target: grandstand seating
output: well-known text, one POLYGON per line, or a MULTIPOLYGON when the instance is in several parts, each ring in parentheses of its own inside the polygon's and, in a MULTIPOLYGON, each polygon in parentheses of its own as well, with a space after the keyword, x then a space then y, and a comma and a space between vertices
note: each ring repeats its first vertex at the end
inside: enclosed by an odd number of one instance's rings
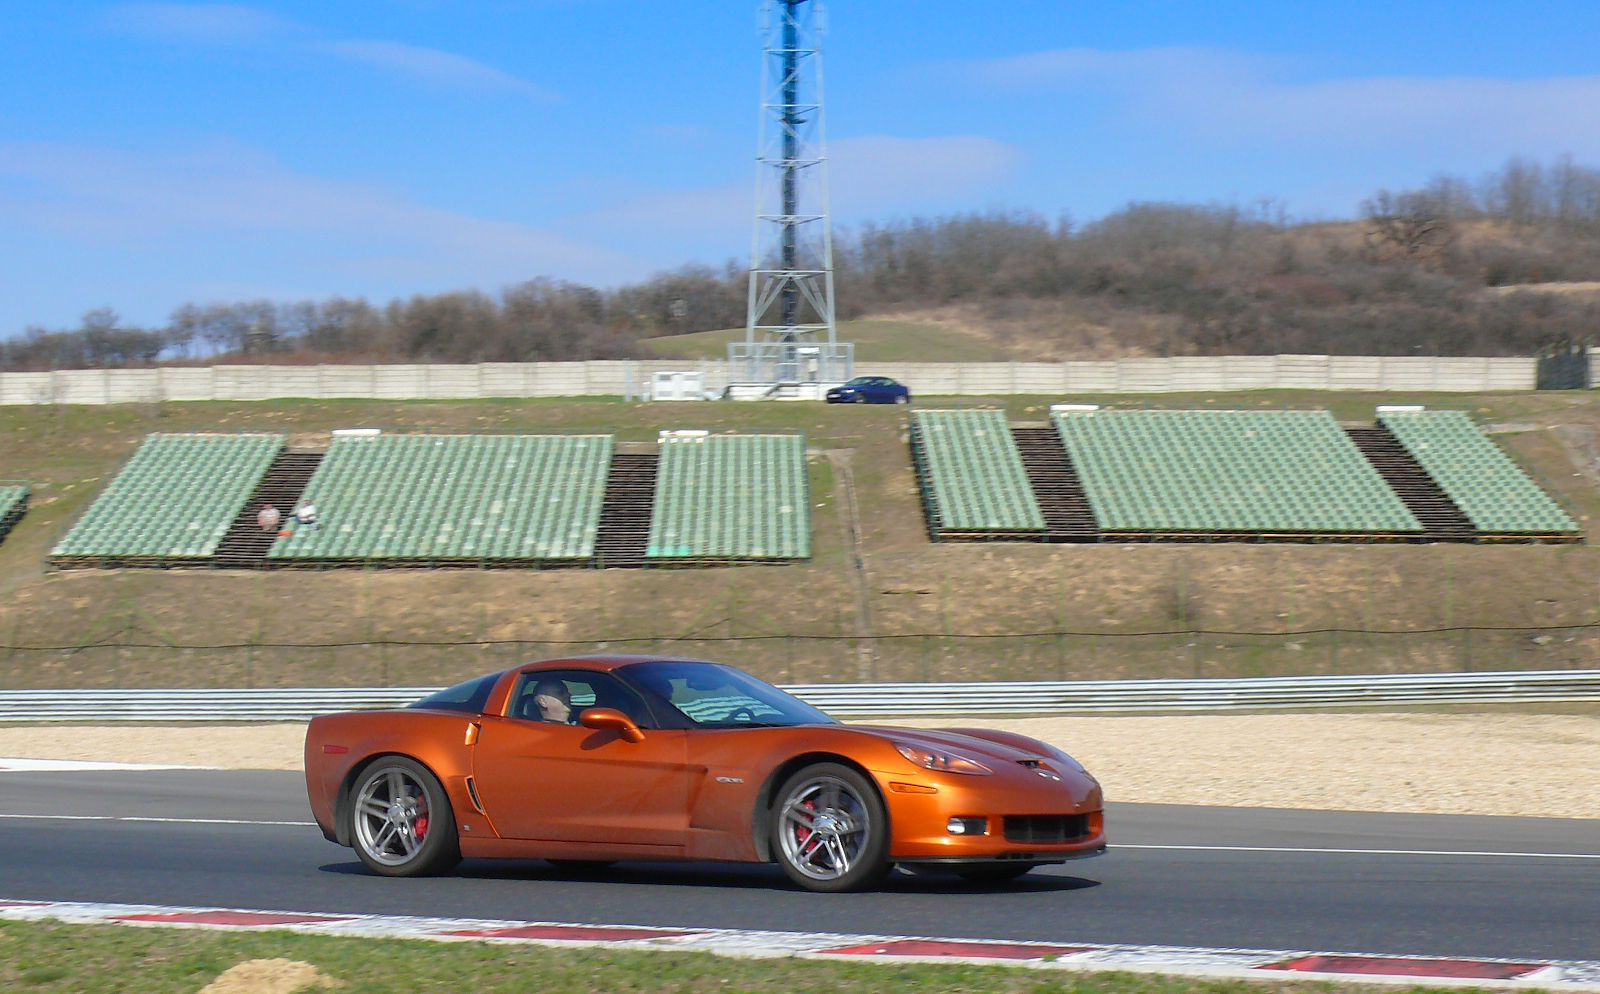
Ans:
POLYGON ((30 492, 27 486, 20 484, 0 484, 0 540, 4 539, 16 522, 26 513, 30 492))
POLYGON ((1195 534, 1372 535, 1419 533, 1422 527, 1326 411, 1101 411, 1056 412, 1054 420, 1106 537, 1177 533, 1195 534))
POLYGON ((593 554, 608 468, 615 442, 611 436, 337 435, 305 489, 304 500, 316 504, 318 528, 290 526, 292 534, 278 538, 267 555, 273 562, 398 560, 406 562, 588 560, 593 554))
POLYGON ((1381 412, 1378 419, 1467 516, 1480 534, 1529 535, 1576 532, 1579 528, 1569 515, 1535 483, 1461 411, 1381 412))
POLYGON ((286 439, 282 434, 193 434, 152 434, 51 553, 56 561, 89 558, 177 560, 198 560, 210 556, 286 439))
POLYGON ((646 557, 647 561, 804 559, 810 557, 809 496, 804 437, 797 435, 703 435, 680 437, 663 437, 646 557))
POLYGON ((1003 410, 918 410, 911 415, 914 447, 934 518, 932 524, 937 532, 1042 532, 1047 526, 1003 410))

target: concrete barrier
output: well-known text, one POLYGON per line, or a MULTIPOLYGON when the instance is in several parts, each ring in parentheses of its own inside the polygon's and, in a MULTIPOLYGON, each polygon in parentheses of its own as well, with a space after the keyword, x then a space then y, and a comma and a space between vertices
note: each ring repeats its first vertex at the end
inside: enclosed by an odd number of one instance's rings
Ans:
MULTIPOLYGON (((1167 712, 1210 712, 1518 703, 1589 702, 1600 700, 1600 670, 1589 670, 1285 677, 1225 679, 915 684, 793 684, 783 689, 837 717, 1002 715, 1167 712)), ((0 722, 256 721, 302 721, 319 714, 357 709, 402 707, 435 691, 437 687, 377 688, 0 690, 0 722)))
MULTIPOLYGON (((728 383, 728 364, 721 360, 600 360, 583 362, 344 365, 240 365, 0 373, 0 405, 80 404, 87 405, 216 400, 256 401, 280 398, 470 399, 496 397, 638 396, 653 373, 691 369, 703 373, 708 389, 719 390, 728 383)), ((911 386, 914 396, 1034 394, 1064 398, 1077 393, 1150 393, 1282 389, 1388 392, 1475 392, 1535 389, 1537 361, 1533 358, 1281 355, 1274 356, 1166 357, 1051 363, 857 363, 857 374, 890 376, 911 386)))

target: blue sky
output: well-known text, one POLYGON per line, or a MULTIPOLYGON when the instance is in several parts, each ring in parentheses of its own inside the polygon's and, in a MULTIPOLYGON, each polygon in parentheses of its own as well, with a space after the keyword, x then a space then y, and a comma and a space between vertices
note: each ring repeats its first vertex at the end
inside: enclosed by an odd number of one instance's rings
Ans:
MULTIPOLYGON (((217 5, 0 2, 0 336, 34 325, 70 328, 87 309, 109 305, 133 323, 160 324, 182 302, 365 296, 372 300, 472 286, 491 291, 540 274, 610 287, 688 262, 748 261, 760 63, 756 0, 557 0, 217 5)), ((1299 218, 1348 217, 1376 187, 1417 185, 1439 170, 1476 177, 1516 155, 1600 164, 1600 3, 1568 2, 1114 2, 833 0, 823 47, 835 225, 957 211, 1018 208, 1088 220, 1136 199, 1251 204, 1270 196, 1299 218)))

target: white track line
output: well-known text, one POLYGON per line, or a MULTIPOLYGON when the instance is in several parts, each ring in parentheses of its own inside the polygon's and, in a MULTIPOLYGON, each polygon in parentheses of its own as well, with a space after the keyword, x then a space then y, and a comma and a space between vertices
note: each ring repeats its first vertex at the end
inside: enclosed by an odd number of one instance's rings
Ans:
POLYGON ((33 759, 0 757, 0 772, 75 772, 98 771, 155 771, 178 770, 209 770, 218 768, 192 765, 143 764, 72 760, 33 759))
POLYGON ((19 813, 0 813, 0 819, 13 820, 51 820, 74 821, 162 823, 177 824, 314 827, 316 823, 309 821, 293 821, 166 817, 142 816, 78 815, 19 813))
POLYGON ((1600 860, 1600 853, 1564 853, 1426 850, 1293 847, 1198 845, 1134 844, 1113 843, 1110 848, 1114 850, 1129 849, 1208 852, 1288 853, 1356 855, 1395 855, 1400 856, 1514 858, 1600 860))

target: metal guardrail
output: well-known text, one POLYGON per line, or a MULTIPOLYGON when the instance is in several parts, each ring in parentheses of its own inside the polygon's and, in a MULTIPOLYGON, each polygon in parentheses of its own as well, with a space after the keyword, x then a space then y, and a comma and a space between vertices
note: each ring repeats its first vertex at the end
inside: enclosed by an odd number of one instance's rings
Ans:
MULTIPOLYGON (((1174 680, 839 685, 825 684, 786 686, 786 691, 840 718, 958 715, 1020 715, 1306 709, 1467 704, 1600 701, 1600 670, 1545 671, 1174 680)), ((438 688, 402 688, 55 690, 0 691, 0 722, 303 721, 321 713, 402 706, 433 692, 438 688)))

